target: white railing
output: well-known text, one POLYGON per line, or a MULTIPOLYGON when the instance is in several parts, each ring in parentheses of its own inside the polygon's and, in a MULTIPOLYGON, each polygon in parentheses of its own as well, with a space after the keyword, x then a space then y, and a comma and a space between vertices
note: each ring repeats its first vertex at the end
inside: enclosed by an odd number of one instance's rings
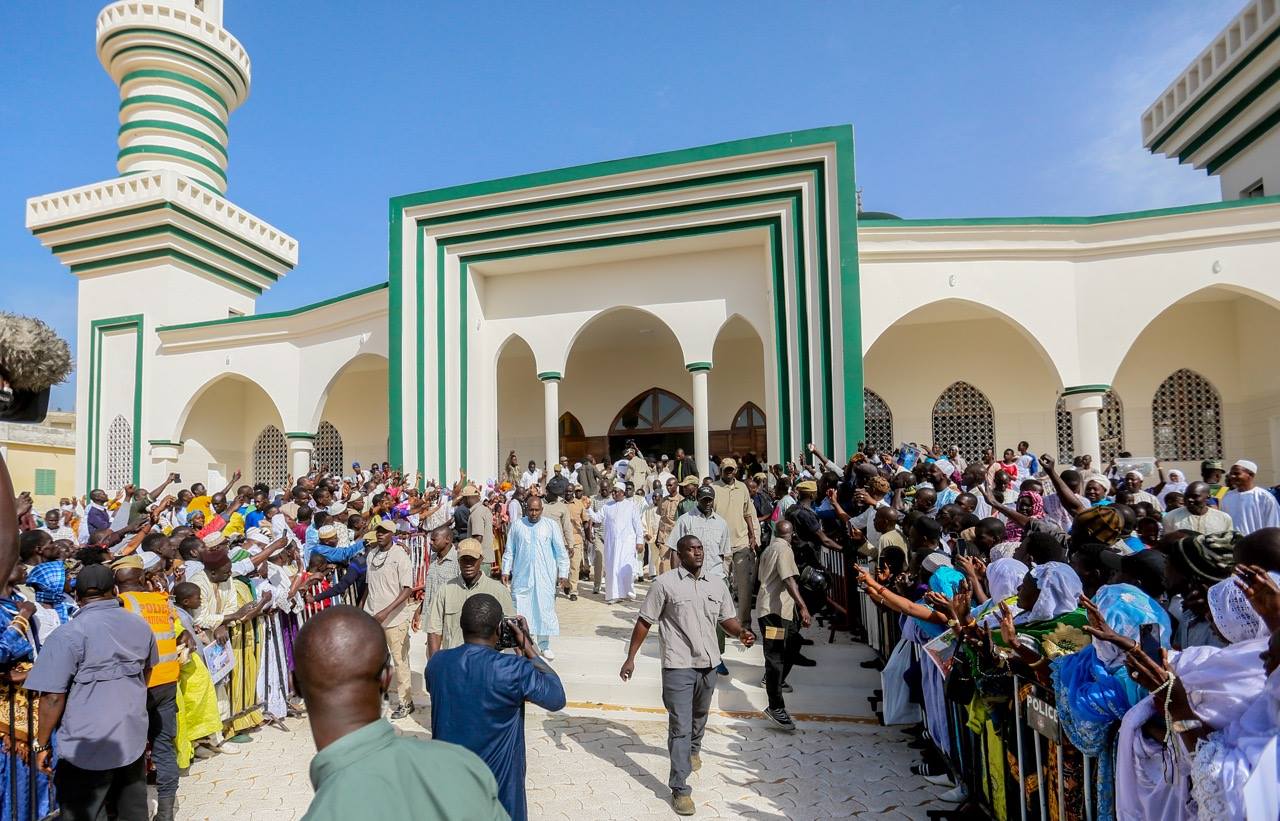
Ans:
POLYGON ((123 27, 143 24, 174 31, 202 42, 231 58, 242 70, 247 81, 250 76, 251 63, 247 52, 237 39, 221 26, 189 10, 173 7, 157 2, 118 2, 109 5, 100 12, 96 26, 96 38, 99 43, 112 30, 123 27))
POLYGON ((1142 115, 1141 124, 1144 145, 1150 147, 1166 126, 1185 110, 1200 94, 1237 63, 1239 59, 1280 24, 1280 0, 1252 0, 1219 34, 1212 42, 1164 91, 1142 115))

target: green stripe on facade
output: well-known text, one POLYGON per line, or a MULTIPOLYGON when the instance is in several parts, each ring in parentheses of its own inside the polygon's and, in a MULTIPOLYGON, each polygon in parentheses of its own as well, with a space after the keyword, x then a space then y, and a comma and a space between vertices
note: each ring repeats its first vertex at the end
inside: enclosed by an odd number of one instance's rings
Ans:
POLYGON ((189 242, 246 268, 272 281, 278 280, 278 275, 269 269, 251 260, 205 240, 177 226, 165 224, 148 228, 95 237, 84 240, 52 246, 51 251, 55 254, 71 252, 138 239, 159 236, 169 236, 189 242))
POLYGON ((296 316, 323 307, 352 299, 388 288, 388 283, 383 282, 351 292, 289 310, 267 313, 229 317, 220 319, 170 325, 157 327, 157 332, 161 332, 230 325, 296 316))
MULTIPOLYGON (((839 261, 842 364, 843 382, 842 387, 846 454, 865 438, 864 379, 861 325, 861 300, 856 208, 857 195, 855 173, 856 162, 853 129, 847 129, 835 136, 836 162, 832 173, 836 176, 837 227, 839 232, 840 257, 839 261)), ((834 368, 829 366, 826 372, 830 373, 834 368)))
POLYGON ((1250 129, 1238 139, 1209 161, 1205 170, 1210 174, 1216 173, 1221 167, 1229 162, 1265 135, 1273 128, 1280 123, 1280 109, 1277 109, 1250 129))
MULTIPOLYGON (((405 209, 425 205, 657 168, 748 154, 835 143, 839 161, 841 142, 848 144, 847 156, 852 160, 852 132, 848 126, 837 126, 754 138, 480 182, 396 197, 390 201, 390 248, 392 381, 391 452, 404 457, 400 423, 403 419, 403 369, 399 361, 403 347, 403 324, 399 317, 403 310, 403 264, 401 248, 405 209)), ((715 184, 714 175, 592 194, 555 197, 528 203, 458 211, 419 220, 424 226, 481 218, 492 214, 560 207, 572 201, 625 198, 654 190, 715 184)), ((842 243, 842 291, 857 287, 857 253, 849 254, 842 243)), ((845 393, 846 426, 854 424, 861 431, 861 387, 845 393)), ((846 348, 851 337, 858 342, 851 348, 861 353, 860 315, 844 316, 842 332, 846 348)), ((420 307, 418 315, 419 385, 419 422, 426 389, 421 371, 425 318, 420 307)), ((817 266, 820 281, 825 280, 821 301, 829 301, 828 249, 823 241, 817 266)), ((833 420, 834 410, 830 392, 831 368, 822 366, 824 401, 824 419, 833 420)), ((824 363, 830 361, 830 316, 822 316, 824 363)), ((842 236, 856 235, 856 225, 852 214, 846 219, 841 211, 842 236)), ((853 197, 852 189, 845 193, 845 178, 852 179, 853 170, 850 164, 845 175, 836 174, 841 196, 853 197)), ((818 196, 818 229, 825 232, 825 193, 818 196)), ((780 251, 774 258, 774 282, 780 285, 783 279, 780 251)), ((419 254, 418 290, 421 303, 423 256, 419 254)), ((437 239, 437 269, 443 269, 443 247, 437 239)), ((846 383, 861 376, 860 355, 855 376, 845 373, 846 383)), ((785 434, 790 437, 789 407, 785 408, 785 434)), ((425 465, 422 451, 424 438, 420 436, 419 465, 425 465)), ((739 173, 763 176, 773 169, 739 173)), ((820 171, 816 174, 818 187, 825 184, 820 171)), ((781 242, 780 235, 770 243, 771 250, 781 242)), ((776 339, 777 345, 785 347, 786 339, 776 339)))
POLYGON ((102 338, 104 334, 129 328, 135 328, 135 377, 131 428, 132 438, 132 481, 137 484, 141 463, 143 342, 144 316, 139 314, 92 320, 90 326, 90 371, 88 379, 89 399, 89 424, 87 434, 86 475, 87 491, 98 488, 99 475, 101 376, 102 338))
POLYGON ((132 120, 121 125, 118 130, 118 136, 123 135, 128 131, 144 129, 152 129, 177 133, 192 137, 208 145, 221 155, 224 159, 228 159, 227 151, 217 139, 197 129, 173 122, 161 120, 132 120))
POLYGON ((1084 226, 1234 209, 1264 206, 1280 202, 1280 194, 1260 198, 1220 201, 1181 206, 1090 216, 1056 216, 896 219, 882 219, 858 220, 857 225, 864 228, 923 227, 953 227, 1042 226, 1084 226))
POLYGON ((149 251, 123 255, 122 256, 71 265, 70 269, 73 274, 79 274, 119 265, 168 259, 188 265, 232 284, 256 296, 262 295, 262 288, 179 251, 167 248, 162 248, 149 251))
MULTIPOLYGON (((106 44, 118 37, 130 34, 144 34, 161 37, 170 41, 179 41, 196 47, 205 53, 220 61, 237 75, 246 90, 250 84, 249 78, 235 61, 208 45, 200 41, 166 29, 147 27, 127 27, 114 32, 101 40, 98 45, 100 49, 106 44)), ((124 53, 126 49, 116 53, 124 53)))
MULTIPOLYGON (((161 210, 168 210, 182 215, 218 233, 223 236, 268 258, 289 269, 294 268, 294 263, 269 251, 248 243, 246 240, 198 214, 172 202, 162 202, 129 210, 113 212, 97 216, 57 223, 32 229, 32 233, 38 236, 51 232, 161 210)), ((144 172, 135 171, 130 174, 144 172)))
POLYGON ((153 53, 175 57, 189 62, 205 69, 216 76, 226 85, 233 95, 237 93, 237 85, 221 68, 205 59, 180 50, 156 45, 139 45, 129 47, 116 52, 115 56, 138 52, 153 53))
POLYGON ((1065 387, 1061 395, 1066 396, 1090 393, 1104 393, 1111 389, 1111 384, 1091 384, 1065 387))
POLYGON ((192 152, 166 146, 146 145, 136 145, 118 150, 118 159, 138 155, 157 155, 173 157, 193 162, 211 171, 226 184, 227 180, 226 173, 215 163, 192 152))
POLYGON ((118 110, 122 112, 133 106, 148 106, 159 105, 175 108, 198 115, 220 130, 226 136, 230 136, 225 124, 216 112, 182 99, 166 95, 150 94, 128 96, 120 102, 118 110))
POLYGON ((1261 41, 1210 87, 1201 93, 1197 100, 1193 103, 1162 131, 1160 135, 1153 141, 1150 150, 1153 154, 1158 152, 1166 140, 1184 124, 1210 99, 1243 70, 1260 54, 1280 36, 1280 29, 1276 29, 1261 41))
MULTIPOLYGON (((403 262, 402 245, 403 215, 392 203, 389 208, 388 283, 389 386, 388 433, 388 458, 396 469, 404 469, 403 414, 403 379, 400 375, 402 364, 403 322, 402 318, 403 286, 401 271, 403 262)), ((421 252, 417 258, 421 265, 421 252)), ((418 317, 422 313, 419 306, 418 317)), ((422 466, 423 462, 419 460, 418 465, 422 466)), ((420 272, 417 279, 421 280, 420 272)))
POLYGON ((229 116, 230 108, 219 92, 211 87, 199 81, 177 72, 155 69, 142 69, 125 74, 121 79, 120 84, 122 91, 128 83, 134 80, 143 80, 147 79, 173 82, 190 87, 206 95, 222 107, 225 116, 229 116))

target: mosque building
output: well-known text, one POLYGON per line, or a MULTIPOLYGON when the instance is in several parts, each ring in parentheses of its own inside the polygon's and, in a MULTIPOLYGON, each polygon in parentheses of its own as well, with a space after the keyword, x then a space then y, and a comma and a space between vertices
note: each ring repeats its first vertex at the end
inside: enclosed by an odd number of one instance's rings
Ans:
POLYGON ((1280 480, 1280 370, 1268 364, 1268 334, 1280 325, 1280 20, 1277 0, 1251 1, 1140 117, 1145 146, 1221 179, 1222 201, 1101 216, 911 219, 859 211, 852 126, 799 131, 390 197, 388 281, 289 310, 258 314, 255 300, 299 263, 299 241, 227 199, 229 115, 249 97, 252 67, 246 50, 222 25, 222 0, 126 0, 108 5, 96 20, 97 55, 121 92, 116 178, 27 200, 26 226, 78 278, 77 486, 115 489, 132 480, 152 487, 170 470, 220 488, 234 470, 277 487, 310 467, 385 460, 432 477, 493 476, 511 450, 525 460, 613 456, 632 438, 652 453, 685 447, 705 470, 708 454, 753 451, 786 462, 811 442, 840 459, 863 440, 885 450, 901 442, 955 444, 969 459, 1025 441, 1061 456, 1091 453, 1097 465, 1124 449, 1198 473, 1201 459, 1253 458, 1265 483, 1280 480))

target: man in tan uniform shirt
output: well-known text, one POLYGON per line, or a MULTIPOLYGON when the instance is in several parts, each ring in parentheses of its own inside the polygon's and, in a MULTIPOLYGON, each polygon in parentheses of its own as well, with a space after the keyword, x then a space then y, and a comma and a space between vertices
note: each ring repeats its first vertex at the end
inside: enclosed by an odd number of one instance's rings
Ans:
POLYGON ((728 523, 732 556, 730 562, 733 570, 725 575, 733 582, 733 591, 737 599, 736 612, 739 623, 749 624, 752 598, 756 584, 756 552, 757 540, 750 523, 755 517, 755 510, 745 484, 737 479, 737 464, 733 458, 724 458, 721 463, 721 478, 711 484, 715 493, 715 511, 728 523))
POLYGON ((655 548, 659 553, 658 570, 659 576, 672 568, 671 550, 667 545, 668 536, 673 528, 678 517, 681 497, 677 490, 677 483, 674 477, 669 477, 666 481, 666 495, 657 503, 657 511, 658 523, 655 548))

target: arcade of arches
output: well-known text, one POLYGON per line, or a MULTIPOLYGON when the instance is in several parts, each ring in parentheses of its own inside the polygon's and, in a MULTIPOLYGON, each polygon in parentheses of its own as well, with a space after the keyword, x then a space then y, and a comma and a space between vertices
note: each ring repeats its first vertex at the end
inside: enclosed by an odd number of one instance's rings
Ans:
MULTIPOLYGON (((1122 451, 1155 456, 1195 477, 1201 460, 1247 458, 1257 461, 1265 476, 1272 477, 1280 463, 1280 377, 1251 333, 1256 329, 1273 326, 1280 318, 1276 307, 1249 294, 1220 287, 1198 291, 1172 304, 1134 332, 1110 384, 1089 386, 1103 462, 1122 451)), ((980 458, 987 448, 999 452, 1024 440, 1067 461, 1076 453, 1076 422, 1082 410, 1064 390, 1052 364, 1007 316, 971 303, 936 303, 913 312, 888 328, 864 356, 867 443, 884 451, 902 442, 956 444, 967 459, 980 458)))
MULTIPOLYGON (((578 462, 589 452, 599 460, 620 458, 627 442, 633 440, 647 453, 670 455, 678 447, 693 455, 696 421, 695 381, 702 377, 707 385, 707 423, 710 453, 766 453, 768 444, 763 343, 751 324, 735 314, 719 329, 709 370, 693 371, 686 367, 678 341, 666 323, 650 313, 632 308, 622 308, 602 313, 589 322, 573 340, 564 373, 558 377, 556 428, 558 454, 578 462)), ((521 337, 511 336, 498 354, 496 373, 498 392, 498 453, 516 452, 522 461, 542 462, 545 449, 546 389, 539 379, 532 351, 521 337)))

